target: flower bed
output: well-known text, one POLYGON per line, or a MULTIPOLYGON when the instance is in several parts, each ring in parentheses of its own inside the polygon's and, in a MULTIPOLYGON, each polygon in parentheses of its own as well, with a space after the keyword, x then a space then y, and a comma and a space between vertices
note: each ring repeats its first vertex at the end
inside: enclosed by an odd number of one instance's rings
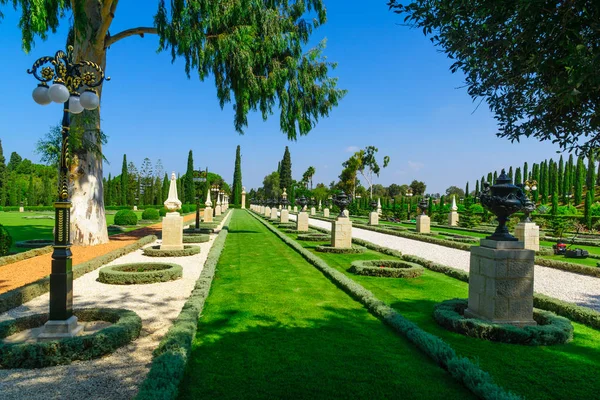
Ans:
POLYGON ((348 271, 359 275, 383 277, 402 278, 415 278, 421 276, 424 270, 424 268, 418 264, 399 260, 359 260, 352 262, 350 269, 348 271))
POLYGON ((161 282, 165 282, 182 278, 182 266, 170 263, 130 263, 108 266, 100 269, 99 274, 98 281, 103 283, 110 284, 126 285, 133 284, 143 284, 161 282))

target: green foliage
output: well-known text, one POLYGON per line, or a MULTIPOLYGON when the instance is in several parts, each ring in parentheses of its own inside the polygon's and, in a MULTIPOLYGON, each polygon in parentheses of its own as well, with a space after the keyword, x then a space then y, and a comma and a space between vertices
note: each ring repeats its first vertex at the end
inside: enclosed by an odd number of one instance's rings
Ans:
POLYGON ((123 285, 140 284, 144 284, 160 282, 166 282, 182 278, 182 266, 171 263, 130 263, 124 264, 113 265, 101 268, 99 272, 98 281, 107 284, 123 285))
MULTIPOLYGON (((75 310, 74 315, 81 321, 104 321, 113 323, 108 327, 100 330, 90 335, 85 335, 54 341, 17 344, 0 343, 0 368, 40 368, 52 366, 69 364, 73 361, 95 359, 110 353, 136 339, 141 332, 142 320, 135 312, 123 309, 98 308, 75 310)), ((4 338, 21 331, 42 326, 48 319, 48 314, 38 314, 0 322, 0 338, 4 338)))
POLYGON ((184 248, 180 250, 161 250, 159 245, 143 248, 143 255, 154 257, 182 257, 194 255, 200 253, 201 249, 199 246, 189 245, 184 245, 184 248))
POLYGON ((359 275, 396 278, 415 278, 421 276, 423 272, 423 267, 417 264, 405 261, 397 260, 358 260, 352 262, 350 269, 348 271, 359 275))
POLYGON ((449 330, 480 339, 506 343, 536 346, 545 346, 566 343, 573 340, 573 327, 568 319, 556 315, 547 311, 534 310, 534 319, 539 325, 520 328, 509 324, 500 324, 490 323, 480 319, 463 317, 468 304, 467 299, 453 299, 444 301, 436 306, 433 315, 437 323, 449 330))
POLYGON ((208 234, 184 234, 182 239, 183 243, 204 243, 209 241, 210 239, 210 235, 208 234))
POLYGON ((232 197, 231 201, 233 205, 241 205, 242 197, 242 182, 241 159, 241 152, 240 147, 238 144, 236 151, 235 163, 234 170, 232 190, 232 197))
POLYGON ((287 199, 291 202, 293 202, 295 198, 294 195, 293 184, 291 155, 288 146, 286 146, 283 157, 281 161, 280 174, 280 188, 283 192, 284 187, 286 190, 289 198, 287 199))
POLYGON ((8 255, 9 252, 12 245, 13 241, 12 237, 5 227, 1 224, 0 225, 0 257, 8 255))
POLYGON ((184 204, 181 206, 180 213, 182 214, 186 214, 190 213, 190 206, 188 204, 184 204))
POLYGON ((114 221, 114 225, 129 226, 136 225, 138 220, 137 216, 134 211, 130 210, 120 210, 115 214, 114 221))
POLYGON ((54 247, 50 246, 45 246, 47 247, 38 248, 19 253, 13 255, 0 257, 0 266, 6 265, 27 259, 52 252, 54 247))
MULTIPOLYGON (((558 207, 557 215, 569 215, 574 216, 578 214, 577 208, 571 205, 566 205, 568 206, 562 206, 558 207)), ((598 210, 598 215, 600 215, 600 206, 598 210)))
POLYGON ((124 154, 123 159, 121 175, 121 194, 120 205, 124 206, 128 205, 129 181, 126 154, 124 154))
POLYGON ((357 246, 353 245, 352 247, 348 248, 337 248, 328 244, 326 245, 318 245, 315 249, 316 251, 324 253, 345 254, 356 254, 365 252, 365 248, 361 246, 357 246))
POLYGON ((142 219, 145 220, 159 220, 160 218, 160 214, 159 210, 152 208, 148 208, 143 211, 142 215, 142 219))
POLYGON ((573 221, 569 219, 553 217, 550 223, 551 230, 554 236, 561 238, 566 230, 572 229, 573 225, 573 221))
POLYGON ((414 196, 419 196, 424 195, 426 188, 426 187, 425 183, 421 181, 413 180, 409 186, 412 190, 414 196))
POLYGON ((0 139, 0 207, 6 206, 7 194, 7 190, 8 180, 6 163, 3 151, 2 145, 2 141, 0 139))
POLYGON ((299 240, 321 242, 331 241, 331 236, 330 234, 320 233, 302 233, 298 235, 298 240, 299 240))

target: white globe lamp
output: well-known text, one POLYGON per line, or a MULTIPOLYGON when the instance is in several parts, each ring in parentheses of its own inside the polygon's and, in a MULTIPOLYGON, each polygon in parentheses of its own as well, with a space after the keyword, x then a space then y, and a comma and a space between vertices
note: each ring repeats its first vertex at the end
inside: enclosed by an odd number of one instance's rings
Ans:
POLYGON ((80 102, 80 96, 78 95, 71 95, 69 99, 69 104, 68 108, 70 113, 74 114, 78 114, 82 112, 84 109, 80 102))
POLYGON ((48 94, 51 100, 57 103, 64 103, 68 100, 70 95, 68 90, 64 84, 60 83, 53 83, 48 90, 48 94))
POLYGON ((92 110, 96 109, 99 105, 99 99, 96 93, 92 91, 88 90, 86 91, 80 95, 80 103, 83 108, 88 110, 92 110))
POLYGON ((48 93, 48 86, 45 84, 39 84, 33 91, 32 96, 34 100, 37 104, 44 105, 48 105, 51 101, 51 100, 48 93))

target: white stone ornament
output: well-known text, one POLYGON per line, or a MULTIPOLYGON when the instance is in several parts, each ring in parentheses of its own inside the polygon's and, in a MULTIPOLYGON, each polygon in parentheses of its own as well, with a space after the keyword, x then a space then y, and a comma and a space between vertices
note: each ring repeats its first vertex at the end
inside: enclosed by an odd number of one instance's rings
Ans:
POLYGON ((172 172, 171 180, 169 190, 168 197, 164 204, 169 212, 174 212, 181 208, 182 203, 178 198, 177 192, 176 181, 176 176, 174 172, 172 172))
POLYGON ((458 209, 457 205, 456 204, 455 194, 452 199, 452 202, 451 211, 457 211, 458 209))
POLYGON ((207 200, 206 198, 205 206, 210 207, 212 206, 212 203, 210 195, 210 190, 208 190, 207 195, 207 200))

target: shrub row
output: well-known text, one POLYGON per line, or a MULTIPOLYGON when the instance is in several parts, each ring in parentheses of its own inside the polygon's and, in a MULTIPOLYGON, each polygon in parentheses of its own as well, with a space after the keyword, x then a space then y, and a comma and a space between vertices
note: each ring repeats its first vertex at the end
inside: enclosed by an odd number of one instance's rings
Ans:
MULTIPOLYGON (((0 294, 0 313, 5 312, 49 291, 50 280, 49 276, 43 278, 19 288, 0 294)), ((138 249, 158 239, 153 235, 149 235, 133 243, 105 254, 83 263, 73 266, 73 278, 75 279, 104 265, 122 256, 138 249)))
POLYGON ((210 239, 210 235, 208 234, 187 234, 182 237, 183 243, 204 243, 209 241, 210 239))
POLYGON ((200 253, 201 249, 199 246, 189 245, 184 245, 184 248, 180 250, 161 250, 159 245, 143 248, 143 255, 151 257, 181 257, 194 255, 200 253))
POLYGON ((171 281, 182 278, 182 266, 171 263, 130 263, 128 264, 122 264, 104 267, 100 269, 99 274, 98 281, 103 283, 120 285, 143 284, 171 281))
POLYGON ((563 241, 568 243, 572 243, 575 245, 592 246, 596 246, 596 247, 600 246, 600 239, 596 240, 586 239, 588 240, 581 238, 575 238, 575 240, 572 239, 574 238, 566 238, 560 239, 555 237, 547 236, 541 236, 539 240, 543 240, 553 242, 558 242, 559 240, 563 240, 563 241))
MULTIPOLYGON (((106 321, 114 324, 90 335, 84 335, 56 341, 26 343, 18 344, 0 343, 0 368, 41 368, 51 366, 68 364, 76 360, 90 360, 110 353, 135 339, 139 336, 142 325, 141 318, 133 311, 122 309, 83 309, 74 311, 74 315, 81 321, 106 321)), ((0 338, 4 338, 21 331, 42 326, 48 319, 48 314, 39 314, 6 321, 0 323, 0 338)))
POLYGON ((359 260, 352 262, 350 269, 348 271, 358 275, 382 277, 403 278, 415 278, 422 275, 424 268, 418 264, 399 260, 359 260))
POLYGON ((1 224, 0 225, 0 256, 4 256, 8 254, 12 245, 13 241, 12 237, 6 228, 1 224))
POLYGON ((297 239, 299 240, 320 242, 327 241, 331 240, 331 235, 322 233, 300 233, 302 234, 298 234, 297 239))
POLYGON ((464 312, 468 303, 466 299, 450 299, 442 302, 435 306, 433 316, 437 323, 448 330, 472 337, 492 341, 515 344, 542 346, 567 343, 573 339, 573 327, 568 319, 558 316, 551 312, 534 309, 533 319, 539 324, 535 326, 518 327, 507 324, 497 324, 478 319, 465 317, 464 312))
POLYGON ((52 239, 31 239, 33 240, 28 240, 16 242, 15 246, 19 248, 26 248, 33 249, 42 248, 50 246, 52 246, 54 242, 52 239))
POLYGON ((596 267, 579 264, 536 256, 535 259, 535 264, 551 268, 558 269, 579 274, 587 275, 595 277, 600 277, 600 268, 596 267))
POLYGON ((210 290, 215 273, 216 267, 223 249, 228 232, 227 221, 218 235, 211 248, 201 273, 190 296, 183 307, 181 312, 155 351, 153 360, 149 371, 144 381, 141 385, 136 399, 140 400, 159 399, 177 399, 179 386, 183 377, 194 338, 196 334, 199 319, 210 290))
POLYGON ((12 255, 0 257, 0 266, 1 266, 13 263, 24 260, 41 255, 49 253, 53 251, 53 246, 45 246, 47 247, 39 248, 12 255))
POLYGON ((363 247, 354 245, 349 248, 338 248, 334 247, 329 244, 325 245, 319 245, 314 249, 318 252, 338 254, 355 254, 364 253, 366 249, 363 247))
POLYGON ((337 285, 362 304, 372 313, 381 319, 395 330, 403 335, 444 369, 448 370, 452 377, 468 388, 477 396, 483 399, 519 399, 520 397, 509 392, 494 383, 490 375, 482 370, 477 365, 467 358, 458 356, 451 346, 439 338, 423 330, 417 325, 404 317, 391 307, 375 297, 372 293, 356 282, 342 273, 331 267, 321 259, 309 251, 305 249, 298 243, 268 224, 263 222, 265 226, 301 255, 337 285))

